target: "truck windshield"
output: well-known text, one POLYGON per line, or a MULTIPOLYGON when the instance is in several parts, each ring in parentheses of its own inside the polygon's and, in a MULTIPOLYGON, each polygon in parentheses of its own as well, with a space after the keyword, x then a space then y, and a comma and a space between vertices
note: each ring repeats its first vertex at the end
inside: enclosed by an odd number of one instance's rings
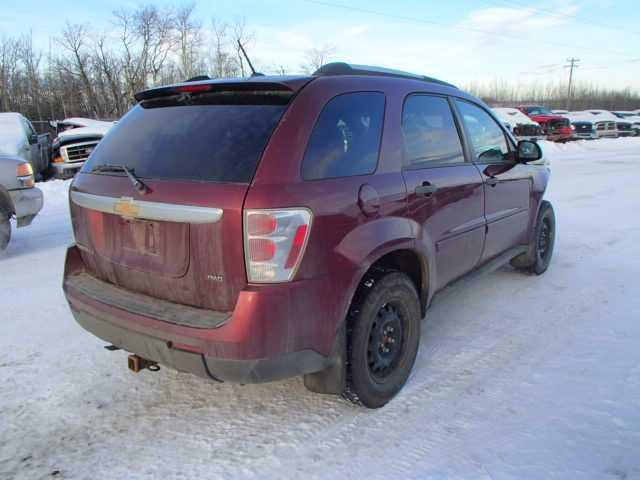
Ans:
POLYGON ((552 111, 544 107, 541 107, 538 106, 534 107, 526 107, 525 109, 529 115, 553 115, 552 111))

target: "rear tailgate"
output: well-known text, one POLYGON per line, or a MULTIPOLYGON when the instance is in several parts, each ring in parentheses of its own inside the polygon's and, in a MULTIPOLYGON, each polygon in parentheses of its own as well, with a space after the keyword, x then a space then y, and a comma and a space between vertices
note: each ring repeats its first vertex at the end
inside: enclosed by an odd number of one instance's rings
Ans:
POLYGON ((233 310, 238 296, 246 282, 242 236, 242 207, 247 190, 261 156, 291 97, 291 92, 279 90, 275 92, 233 92, 228 89, 223 92, 180 92, 144 100, 124 117, 97 147, 74 182, 71 191, 71 212, 76 239, 90 274, 115 286, 167 301, 224 312, 233 310), (124 172, 100 172, 95 167, 125 165, 150 188, 148 194, 140 194, 124 172))

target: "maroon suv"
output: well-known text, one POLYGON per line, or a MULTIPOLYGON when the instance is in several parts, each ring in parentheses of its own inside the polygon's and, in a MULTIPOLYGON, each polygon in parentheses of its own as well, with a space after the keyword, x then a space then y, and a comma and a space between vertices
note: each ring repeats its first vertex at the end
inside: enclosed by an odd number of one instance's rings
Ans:
POLYGON ((70 205, 76 244, 68 249, 64 279, 65 294, 78 324, 111 344, 107 348, 129 350, 132 370, 163 365, 218 381, 254 384, 302 374, 311 391, 338 394, 368 407, 381 407, 402 388, 414 363, 420 337, 420 322, 434 294, 469 272, 488 271, 510 261, 515 267, 540 274, 546 270, 553 251, 555 224, 552 206, 542 199, 550 175, 538 144, 522 141, 517 145, 483 102, 442 81, 401 72, 331 63, 308 77, 253 77, 248 79, 189 82, 140 92, 137 104, 101 142, 70 187, 70 205))

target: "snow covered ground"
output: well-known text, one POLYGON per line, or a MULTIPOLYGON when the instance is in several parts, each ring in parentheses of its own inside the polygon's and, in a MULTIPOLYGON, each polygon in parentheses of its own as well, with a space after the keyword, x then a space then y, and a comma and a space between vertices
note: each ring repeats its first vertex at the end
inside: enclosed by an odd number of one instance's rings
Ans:
POLYGON ((444 292, 427 314, 415 370, 401 395, 377 412, 356 408, 334 397, 314 395, 305 390, 300 379, 259 386, 219 385, 166 369, 134 375, 127 370, 125 352, 105 352, 101 342, 76 325, 65 304, 60 286, 65 248, 72 240, 66 200, 67 182, 56 181, 43 184, 45 207, 32 226, 17 231, 8 250, 0 260, 0 478, 128 479, 133 478, 220 478, 515 479, 640 478, 640 138, 543 145, 554 169, 548 197, 555 202, 559 229, 554 261, 545 276, 525 276, 507 268, 444 292))

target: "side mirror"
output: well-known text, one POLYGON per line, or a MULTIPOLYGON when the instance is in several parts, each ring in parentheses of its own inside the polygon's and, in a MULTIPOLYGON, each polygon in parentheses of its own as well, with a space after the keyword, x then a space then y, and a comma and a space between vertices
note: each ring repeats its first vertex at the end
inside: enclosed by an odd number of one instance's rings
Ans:
POLYGON ((517 148, 518 156, 518 160, 523 163, 534 161, 538 160, 542 158, 542 151, 540 147, 536 142, 526 140, 522 140, 518 142, 517 148))
POLYGON ((34 145, 38 143, 38 135, 36 134, 33 134, 28 137, 29 144, 34 145))

